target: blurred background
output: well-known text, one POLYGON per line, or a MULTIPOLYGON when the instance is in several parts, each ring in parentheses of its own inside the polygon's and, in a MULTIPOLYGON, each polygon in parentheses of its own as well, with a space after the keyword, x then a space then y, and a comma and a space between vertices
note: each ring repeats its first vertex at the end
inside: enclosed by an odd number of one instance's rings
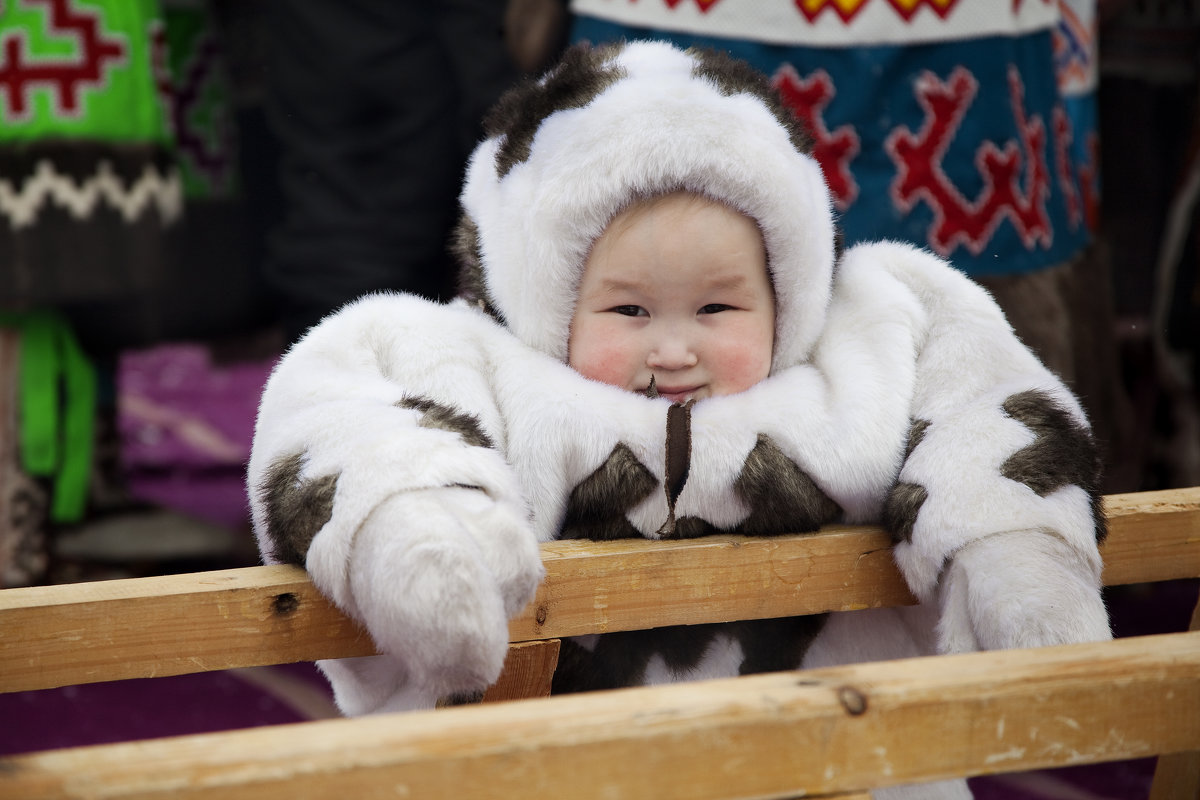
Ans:
MULTIPOLYGON (((396 289, 448 301, 456 289, 446 245, 463 168, 488 108, 506 88, 543 70, 569 43, 649 36, 727 49, 764 70, 815 137, 847 241, 903 237, 939 252, 994 293, 1020 336, 1081 395, 1106 451, 1106 493, 1200 485, 1200 408, 1197 403, 1200 288, 1200 4, 1192 0, 1033 0, 990 7, 1026 21, 1007 32, 963 29, 979 0, 812 0, 751 4, 741 0, 450 0, 435 4, 382 0, 20 0, 0 5, 0 588, 256 565, 244 479, 259 392, 278 356, 321 317, 364 292, 396 289), (768 35, 767 6, 787 7, 804 36, 768 35)), ((324 685, 306 665, 1 696, 0 753, 332 715, 324 685)), ((977 785, 979 797, 1143 797, 1151 762, 1039 775, 977 785)), ((1147 633, 1185 628, 1197 583, 1111 590, 1118 633, 1147 633)))

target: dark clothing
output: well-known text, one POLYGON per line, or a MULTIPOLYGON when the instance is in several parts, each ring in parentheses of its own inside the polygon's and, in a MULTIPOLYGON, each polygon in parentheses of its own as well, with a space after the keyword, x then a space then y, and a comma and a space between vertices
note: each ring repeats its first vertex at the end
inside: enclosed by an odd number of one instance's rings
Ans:
POLYGON ((434 298, 448 295, 452 274, 446 244, 456 213, 456 198, 467 153, 478 138, 479 119, 518 75, 503 46, 501 23, 504 5, 487 0, 456 0, 434 4, 403 0, 342 0, 327 2, 276 1, 271 4, 266 105, 283 150, 281 181, 286 208, 283 223, 272 235, 265 277, 280 301, 286 336, 293 341, 321 317, 364 293, 384 289, 401 290, 434 298))

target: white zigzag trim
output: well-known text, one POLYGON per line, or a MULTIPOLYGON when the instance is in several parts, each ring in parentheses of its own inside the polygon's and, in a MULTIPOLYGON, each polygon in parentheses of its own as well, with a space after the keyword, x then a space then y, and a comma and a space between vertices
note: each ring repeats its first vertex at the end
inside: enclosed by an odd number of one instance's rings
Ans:
POLYGON ((73 216, 81 220, 90 217, 98 203, 104 202, 119 211, 126 222, 132 223, 153 203, 165 224, 178 220, 182 212, 183 194, 178 169, 171 167, 165 177, 152 165, 145 166, 140 177, 127 188, 118 177, 108 160, 100 160, 94 175, 77 184, 71 177, 58 174, 53 163, 46 158, 37 163, 34 173, 16 190, 12 181, 0 177, 0 213, 8 217, 14 230, 32 226, 36 221, 44 203, 50 202, 68 210, 73 216))

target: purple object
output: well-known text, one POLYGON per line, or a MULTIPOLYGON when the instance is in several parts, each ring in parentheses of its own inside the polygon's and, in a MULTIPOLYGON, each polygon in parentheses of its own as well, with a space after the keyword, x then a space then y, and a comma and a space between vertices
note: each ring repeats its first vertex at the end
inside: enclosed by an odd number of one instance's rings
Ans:
POLYGON ((174 344, 121 354, 117 370, 117 416, 123 468, 128 489, 134 497, 235 529, 247 525, 248 507, 244 486, 245 465, 248 459, 259 398, 276 359, 215 365, 206 346, 195 344, 174 344))
POLYGON ((300 705, 289 700, 301 685, 319 699, 329 695, 328 686, 312 664, 304 663, 243 671, 214 672, 158 678, 106 682, 0 695, 0 756, 62 748, 185 735, 298 722, 315 718, 300 705))

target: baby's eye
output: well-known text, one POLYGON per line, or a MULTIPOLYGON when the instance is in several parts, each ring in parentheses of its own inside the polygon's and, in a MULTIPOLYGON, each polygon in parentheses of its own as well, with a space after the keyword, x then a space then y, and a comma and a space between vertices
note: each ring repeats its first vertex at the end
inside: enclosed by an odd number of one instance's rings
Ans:
POLYGON ((634 317, 639 316, 647 316, 647 312, 642 307, 635 305, 619 305, 609 310, 611 311, 626 316, 634 317))
POLYGON ((714 303, 703 306, 698 313, 703 314, 715 314, 724 311, 731 310, 734 306, 718 303, 714 303))

